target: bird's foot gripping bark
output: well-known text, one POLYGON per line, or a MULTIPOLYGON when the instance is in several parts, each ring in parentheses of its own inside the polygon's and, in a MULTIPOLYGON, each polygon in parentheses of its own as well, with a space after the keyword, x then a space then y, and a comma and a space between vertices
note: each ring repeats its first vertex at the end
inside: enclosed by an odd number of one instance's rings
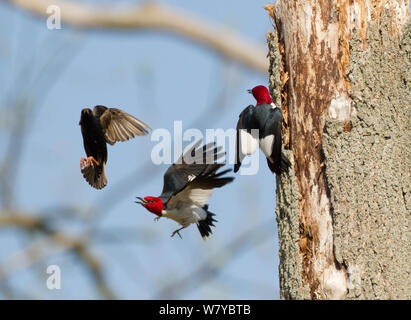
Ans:
POLYGON ((92 166, 94 166, 94 164, 99 165, 101 164, 96 160, 91 156, 86 159, 83 157, 81 158, 80 163, 80 168, 92 166))
POLYGON ((180 233, 178 232, 181 230, 185 228, 186 227, 182 227, 182 228, 175 230, 171 235, 172 238, 175 234, 178 234, 181 239, 182 239, 182 237, 180 233))

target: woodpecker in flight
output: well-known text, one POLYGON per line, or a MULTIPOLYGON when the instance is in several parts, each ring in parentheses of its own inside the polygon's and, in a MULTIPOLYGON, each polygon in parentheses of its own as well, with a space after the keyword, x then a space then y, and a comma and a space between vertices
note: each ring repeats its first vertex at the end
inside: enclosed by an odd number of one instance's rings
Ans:
POLYGON ((256 106, 250 105, 241 112, 237 125, 236 162, 234 166, 234 172, 238 171, 241 165, 241 162, 245 156, 255 153, 259 145, 266 157, 268 165, 272 173, 278 174, 287 170, 292 165, 281 150, 282 142, 281 130, 283 118, 281 110, 274 103, 271 98, 268 90, 265 86, 259 85, 247 91, 253 95, 257 102, 256 106), (258 129, 258 137, 252 134, 252 129, 258 129))
POLYGON ((182 226, 171 234, 172 238, 176 233, 181 237, 179 231, 187 227, 191 224, 196 224, 201 235, 204 239, 212 234, 211 226, 214 226, 213 222, 217 221, 212 217, 216 214, 209 212, 207 203, 212 194, 213 188, 219 188, 233 181, 234 177, 221 177, 232 169, 229 169, 216 173, 225 163, 214 163, 220 158, 225 156, 225 152, 219 153, 222 147, 215 147, 215 143, 210 143, 200 147, 201 141, 199 141, 191 148, 175 163, 169 167, 164 176, 164 182, 162 194, 158 197, 147 196, 143 198, 137 197, 140 201, 135 201, 157 216, 155 220, 165 217, 174 220, 182 226))
POLYGON ((113 145, 118 141, 124 141, 128 140, 136 135, 140 136, 145 135, 152 129, 149 126, 131 115, 117 108, 108 108, 104 106, 98 105, 92 109, 86 108, 81 111, 80 125, 83 139, 83 145, 88 159, 81 158, 80 163, 81 171, 86 181, 93 187, 97 189, 102 189, 107 185, 107 181, 105 173, 105 165, 107 161, 107 147, 106 143, 113 145))

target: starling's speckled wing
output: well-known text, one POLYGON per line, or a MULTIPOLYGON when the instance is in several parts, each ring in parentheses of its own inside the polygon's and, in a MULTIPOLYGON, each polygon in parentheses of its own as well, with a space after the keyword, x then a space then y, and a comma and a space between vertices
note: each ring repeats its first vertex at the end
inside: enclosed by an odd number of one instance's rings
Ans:
POLYGON ((142 135, 146 135, 151 129, 148 125, 131 115, 119 109, 115 108, 109 108, 99 105, 94 107, 93 113, 100 121, 106 140, 110 145, 114 145, 118 141, 126 141, 130 139, 135 137, 135 135, 141 136, 142 135))

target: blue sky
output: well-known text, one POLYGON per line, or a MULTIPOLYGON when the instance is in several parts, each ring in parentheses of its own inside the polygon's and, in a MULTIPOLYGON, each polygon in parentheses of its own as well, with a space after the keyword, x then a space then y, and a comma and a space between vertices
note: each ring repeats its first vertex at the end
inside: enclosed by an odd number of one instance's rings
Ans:
MULTIPOLYGON (((136 239, 125 244, 97 244, 92 248, 105 264, 105 274, 109 284, 121 299, 149 299, 158 297, 159 288, 172 281, 190 276, 199 277, 194 271, 212 256, 211 262, 219 272, 217 276, 183 292, 179 299, 279 299, 278 266, 278 243, 275 218, 275 177, 271 174, 261 153, 259 174, 252 176, 236 176, 235 181, 214 193, 209 202, 211 211, 216 213, 218 222, 211 238, 206 241, 202 240, 196 227, 192 226, 182 231, 183 239, 169 237, 178 226, 174 221, 163 219, 153 223, 154 216, 134 203, 134 196, 159 195, 162 189, 162 176, 168 165, 153 166, 150 162, 150 151, 156 143, 145 137, 108 147, 107 187, 100 191, 93 189, 82 179, 78 164, 84 153, 79 125, 80 109, 98 104, 121 108, 148 123, 153 128, 173 129, 173 120, 182 120, 184 131, 193 125, 204 132, 206 128, 234 128, 241 110, 255 101, 246 90, 258 84, 268 85, 268 77, 226 60, 214 52, 180 38, 159 32, 121 31, 76 31, 63 24, 63 30, 47 30, 45 20, 31 17, 1 2, 0 7, 0 85, 2 103, 20 67, 28 61, 41 77, 57 78, 52 85, 41 89, 33 100, 36 106, 17 177, 16 192, 16 207, 31 212, 50 210, 61 205, 73 206, 83 211, 97 204, 98 228, 135 228, 136 239), (254 230, 264 240, 244 244, 244 248, 231 259, 231 253, 223 249, 246 230, 254 230), (42 68, 42 64, 57 56, 58 64, 42 68), (225 104, 218 98, 225 92, 229 92, 225 104), (61 65, 66 63, 67 67, 62 73, 61 65)), ((185 9, 206 19, 229 27, 246 37, 265 46, 265 33, 273 29, 267 14, 262 7, 267 1, 176 1, 164 3, 185 9)), ((15 273, 11 279, 12 283, 28 296, 53 299, 92 299, 98 297, 92 284, 76 260, 67 255, 59 254, 48 259, 45 264, 59 264, 62 270, 62 290, 48 291, 42 281, 33 276, 33 269, 15 273)), ((0 233, 1 249, 0 262, 20 248, 18 237, 14 231, 0 233)), ((19 87, 34 86, 41 82, 29 75, 19 80, 19 87)), ((1 141, 7 141, 7 127, 0 127, 1 141)), ((78 232, 82 226, 67 226, 67 232, 78 232)), ((4 156, 4 143, 0 148, 0 157, 4 156)))

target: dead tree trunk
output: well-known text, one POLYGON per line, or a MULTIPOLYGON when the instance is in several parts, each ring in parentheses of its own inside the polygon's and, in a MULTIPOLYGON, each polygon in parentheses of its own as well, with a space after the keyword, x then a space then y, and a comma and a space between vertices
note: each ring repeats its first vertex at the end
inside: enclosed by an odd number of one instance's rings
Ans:
POLYGON ((270 86, 273 95, 281 106, 285 117, 284 148, 294 165, 290 172, 277 177, 277 216, 280 244, 280 275, 281 297, 285 299, 411 299, 409 222, 411 201, 410 192, 410 115, 411 25, 409 21, 408 1, 398 0, 314 0, 310 1, 278 0, 274 6, 267 6, 273 19, 276 31, 268 35, 270 54, 270 86))

